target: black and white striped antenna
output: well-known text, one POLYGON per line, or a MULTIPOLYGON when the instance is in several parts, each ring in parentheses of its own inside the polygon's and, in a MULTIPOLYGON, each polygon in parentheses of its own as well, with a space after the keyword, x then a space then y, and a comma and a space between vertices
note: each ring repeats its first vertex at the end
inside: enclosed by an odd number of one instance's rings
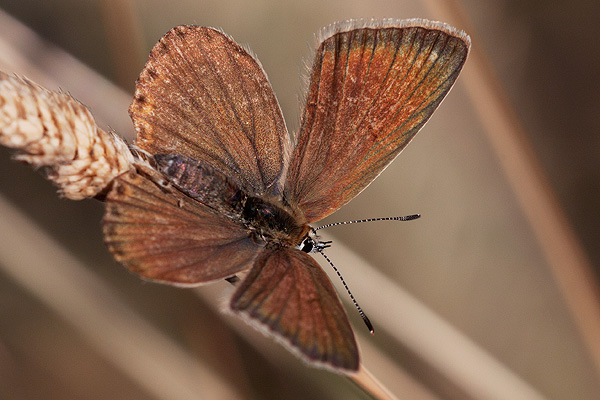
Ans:
MULTIPOLYGON (((341 274, 330 259, 323 251, 324 248, 330 247, 330 242, 322 242, 324 246, 316 246, 314 251, 320 253, 332 267, 341 281, 363 321, 369 330, 371 334, 374 334, 374 329, 369 319, 360 306, 354 297, 341 274)), ((332 227, 342 225, 359 223, 381 221, 408 221, 420 218, 421 214, 412 214, 412 215, 392 217, 373 218, 349 221, 327 224, 314 229, 315 233, 318 230, 332 227)))

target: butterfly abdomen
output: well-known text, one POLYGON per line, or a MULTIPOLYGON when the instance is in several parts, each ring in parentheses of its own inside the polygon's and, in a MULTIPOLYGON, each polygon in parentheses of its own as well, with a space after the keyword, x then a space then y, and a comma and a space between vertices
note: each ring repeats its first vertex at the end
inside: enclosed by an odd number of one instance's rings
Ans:
POLYGON ((167 154, 159 154, 154 157, 158 170, 175 186, 184 193, 192 198, 229 217, 237 218, 241 216, 247 196, 236 183, 205 163, 183 155, 167 154))
POLYGON ((192 198, 210 207, 219 213, 234 219, 239 220, 256 235, 258 240, 269 243, 291 247, 296 247, 302 240, 310 228, 302 222, 289 211, 261 197, 251 196, 246 193, 234 182, 223 174, 206 164, 187 156, 167 154, 160 154, 155 156, 157 168, 169 181, 181 191, 192 198))

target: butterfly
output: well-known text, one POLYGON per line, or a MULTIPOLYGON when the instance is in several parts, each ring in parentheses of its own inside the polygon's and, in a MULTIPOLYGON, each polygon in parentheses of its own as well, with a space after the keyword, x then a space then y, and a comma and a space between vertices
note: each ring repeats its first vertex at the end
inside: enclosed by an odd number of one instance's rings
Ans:
POLYGON ((106 245, 121 264, 146 279, 186 288, 224 279, 238 283, 229 303, 230 310, 275 338, 308 363, 348 374, 359 369, 359 350, 347 316, 329 278, 309 253, 322 252, 328 243, 320 241, 311 225, 336 211, 366 188, 414 137, 452 87, 466 59, 471 44, 468 35, 443 23, 413 20, 347 21, 324 28, 314 55, 299 131, 293 138, 288 133, 279 105, 263 68, 251 54, 218 29, 194 26, 173 27, 154 47, 137 82, 135 96, 129 110, 136 129, 135 145, 146 157, 127 172, 116 178, 107 194, 103 229, 106 245))

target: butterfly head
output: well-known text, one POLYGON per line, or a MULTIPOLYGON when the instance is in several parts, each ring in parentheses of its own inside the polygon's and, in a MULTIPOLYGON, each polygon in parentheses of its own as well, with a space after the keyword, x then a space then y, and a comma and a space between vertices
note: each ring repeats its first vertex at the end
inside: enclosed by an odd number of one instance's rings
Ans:
POLYGON ((315 252, 321 253, 326 248, 330 247, 332 242, 330 241, 320 241, 315 229, 311 228, 311 229, 306 235, 301 242, 296 248, 306 253, 317 253, 315 252))

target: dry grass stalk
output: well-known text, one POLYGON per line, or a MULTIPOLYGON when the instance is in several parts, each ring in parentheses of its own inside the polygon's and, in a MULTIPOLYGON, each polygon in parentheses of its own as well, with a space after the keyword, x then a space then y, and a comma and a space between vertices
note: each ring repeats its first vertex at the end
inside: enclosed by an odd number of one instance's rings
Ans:
POLYGON ((62 196, 74 200, 97 196, 115 177, 129 169, 134 159, 125 142, 115 134, 105 132, 97 126, 91 112, 82 104, 66 93, 50 91, 26 79, 0 72, 0 145, 20 150, 14 157, 35 167, 43 167, 49 179, 57 185, 62 196))

